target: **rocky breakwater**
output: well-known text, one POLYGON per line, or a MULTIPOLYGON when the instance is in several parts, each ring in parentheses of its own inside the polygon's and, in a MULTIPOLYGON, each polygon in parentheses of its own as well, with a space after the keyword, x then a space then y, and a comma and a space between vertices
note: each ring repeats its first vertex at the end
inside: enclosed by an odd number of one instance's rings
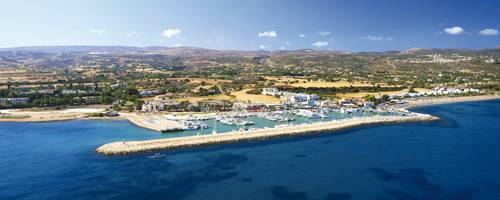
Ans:
POLYGON ((97 152, 106 155, 116 155, 131 154, 164 150, 210 145, 242 141, 268 138, 284 136, 305 134, 322 132, 333 131, 366 124, 387 123, 430 121, 439 120, 439 118, 424 114, 414 113, 408 116, 386 116, 364 117, 352 118, 314 124, 298 125, 289 127, 273 128, 245 131, 231 132, 215 134, 164 139, 143 141, 117 142, 106 144, 96 149, 97 152))

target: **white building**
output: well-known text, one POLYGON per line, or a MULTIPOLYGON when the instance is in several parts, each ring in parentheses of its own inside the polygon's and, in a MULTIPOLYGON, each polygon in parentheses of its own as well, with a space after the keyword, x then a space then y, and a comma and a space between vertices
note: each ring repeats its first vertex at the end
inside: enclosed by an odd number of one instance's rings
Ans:
POLYGON ((264 88, 262 92, 262 94, 267 95, 267 94, 271 95, 275 95, 278 91, 278 89, 276 88, 264 88))

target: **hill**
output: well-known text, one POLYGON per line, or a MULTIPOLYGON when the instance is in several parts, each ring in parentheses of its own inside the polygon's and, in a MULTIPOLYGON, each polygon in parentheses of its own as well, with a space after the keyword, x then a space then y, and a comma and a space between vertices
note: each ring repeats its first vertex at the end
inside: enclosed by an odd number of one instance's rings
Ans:
POLYGON ((65 53, 76 54, 96 53, 117 54, 142 53, 150 53, 172 55, 245 55, 270 55, 293 54, 311 54, 315 55, 336 54, 340 54, 351 53, 348 52, 332 50, 334 51, 316 51, 312 49, 287 50, 269 51, 260 50, 254 51, 226 50, 217 50, 194 47, 173 47, 175 48, 157 46, 143 47, 121 46, 32 46, 29 47, 0 48, 0 52, 6 53, 7 52, 28 52, 33 53, 35 52, 49 54, 65 53))
POLYGON ((492 49, 500 49, 500 46, 499 46, 495 48, 492 49))

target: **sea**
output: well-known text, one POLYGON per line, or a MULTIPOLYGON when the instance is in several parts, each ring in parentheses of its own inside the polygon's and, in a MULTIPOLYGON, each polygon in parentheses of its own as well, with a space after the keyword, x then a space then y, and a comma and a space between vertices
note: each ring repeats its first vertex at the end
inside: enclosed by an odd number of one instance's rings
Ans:
MULTIPOLYGON (((321 200, 374 199, 500 199, 500 99, 426 106, 412 109, 412 111, 429 114, 442 118, 438 121, 366 125, 337 131, 181 149, 160 152, 165 158, 150 158, 154 153, 114 156, 107 156, 96 153, 95 149, 103 144, 120 141, 136 141, 210 133, 212 129, 163 134, 138 127, 125 120, 108 121, 82 120, 41 123, 0 123, 0 199, 208 199, 268 200, 275 199, 317 199, 321 200)), ((297 119, 296 123, 311 122, 315 120, 330 120, 341 117, 361 116, 374 114, 356 113, 344 116, 338 113, 331 113, 331 119, 297 119)), ((269 126, 276 123, 255 117, 250 117, 245 120, 256 121, 255 127, 269 126)), ((218 132, 228 131, 236 128, 217 123, 218 132)), ((213 121, 205 121, 212 126, 213 121)))

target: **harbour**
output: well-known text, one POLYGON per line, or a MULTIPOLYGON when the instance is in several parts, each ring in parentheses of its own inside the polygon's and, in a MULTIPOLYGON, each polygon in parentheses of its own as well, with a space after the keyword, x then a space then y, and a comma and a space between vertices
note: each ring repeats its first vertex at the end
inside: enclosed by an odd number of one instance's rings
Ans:
POLYGON ((253 130, 241 130, 219 134, 201 135, 185 137, 146 141, 126 141, 106 144, 96 149, 96 152, 106 155, 116 155, 131 154, 173 149, 209 145, 260 139, 293 135, 333 131, 366 124, 389 123, 403 122, 430 121, 438 120, 439 118, 428 115, 414 113, 406 117, 398 116, 385 116, 363 117, 359 117, 348 119, 337 120, 329 122, 324 122, 309 124, 299 125, 288 127, 268 128, 253 130))

